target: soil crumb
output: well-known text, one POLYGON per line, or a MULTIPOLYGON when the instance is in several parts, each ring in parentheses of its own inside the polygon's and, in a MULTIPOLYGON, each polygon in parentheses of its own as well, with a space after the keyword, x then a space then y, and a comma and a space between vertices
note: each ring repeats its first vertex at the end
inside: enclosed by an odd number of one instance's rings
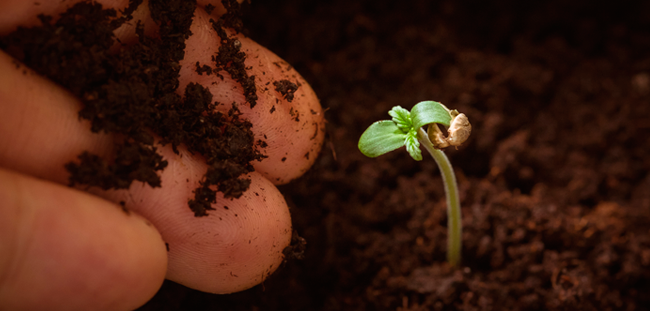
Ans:
POLYGON ((299 236, 298 232, 295 229, 292 234, 290 245, 283 249, 284 261, 286 262, 295 259, 300 260, 304 259, 304 255, 306 248, 307 243, 305 239, 299 236))
POLYGON ((294 98, 294 93, 298 90, 299 86, 297 84, 285 79, 282 80, 273 82, 276 91, 280 93, 288 102, 292 102, 294 98))

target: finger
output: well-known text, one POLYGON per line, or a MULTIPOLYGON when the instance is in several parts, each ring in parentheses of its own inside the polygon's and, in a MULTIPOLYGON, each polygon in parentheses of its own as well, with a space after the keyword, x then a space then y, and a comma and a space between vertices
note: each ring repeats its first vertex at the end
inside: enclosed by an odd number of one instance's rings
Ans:
POLYGON ((252 173, 248 176, 252 181, 249 189, 239 199, 229 200, 219 194, 213 211, 206 217, 198 218, 187 212, 186 204, 187 200, 178 200, 177 205, 180 209, 169 209, 165 215, 152 208, 145 211, 161 227, 170 246, 169 260, 175 264, 169 266, 167 278, 190 287, 213 293, 230 293, 244 290, 261 283, 277 269, 284 260, 283 250, 290 244, 292 231, 290 214, 283 196, 273 184, 259 174, 252 173))
POLYGON ((132 213, 128 215, 113 204, 99 198, 59 185, 0 169, 0 310, 131 310, 143 304, 155 294, 164 279, 167 260, 165 246, 158 232, 144 219, 132 213))
POLYGON ((188 198, 193 197, 193 192, 198 186, 207 166, 201 157, 191 155, 185 148, 181 147, 178 155, 166 148, 162 150, 163 156, 169 161, 169 165, 161 174, 162 188, 154 188, 134 183, 128 191, 98 191, 97 194, 116 202, 123 201, 153 223, 158 228, 169 248, 169 261, 167 278, 186 286, 207 292, 224 294, 244 290, 260 283, 274 271, 284 259, 283 249, 289 245, 292 233, 290 214, 283 196, 272 183, 258 173, 254 172, 246 176, 252 180, 249 188, 239 199, 225 199, 221 193, 217 193, 217 203, 212 206, 214 210, 208 211, 208 216, 196 218, 188 206, 188 198))
POLYGON ((215 67, 213 59, 222 44, 222 39, 213 28, 209 15, 203 9, 196 9, 191 30, 193 35, 186 41, 187 46, 185 56, 181 62, 180 85, 185 85, 189 82, 199 82, 212 92, 215 101, 224 103, 217 108, 227 112, 233 102, 237 103, 244 117, 252 122, 255 139, 265 141, 268 146, 261 151, 268 157, 259 162, 253 163, 256 170, 276 184, 284 184, 302 175, 314 162, 321 148, 324 137, 324 118, 320 104, 314 92, 305 80, 289 65, 276 55, 241 34, 234 34, 227 29, 228 36, 237 39, 241 44, 241 50, 247 54, 245 63, 248 76, 254 76, 258 99, 254 107, 247 103, 241 84, 233 80, 229 73, 222 71, 217 74, 197 73, 197 63, 201 66, 215 67), (286 81, 300 85, 290 102, 282 93, 277 91, 274 83, 286 81))
POLYGON ((81 103, 72 95, 50 81, 38 75, 0 50, 0 119, 0 146, 11 146, 0 149, 0 165, 33 176, 66 184, 68 174, 62 165, 72 160, 84 150, 91 150, 99 154, 109 154, 111 150, 112 137, 108 135, 90 133, 90 123, 80 121, 76 114, 81 108, 81 103))

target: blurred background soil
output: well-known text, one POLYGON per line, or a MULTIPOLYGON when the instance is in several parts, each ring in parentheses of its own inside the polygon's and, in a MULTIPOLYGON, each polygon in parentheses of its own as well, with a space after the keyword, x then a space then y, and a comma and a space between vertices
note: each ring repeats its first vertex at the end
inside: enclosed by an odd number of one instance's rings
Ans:
POLYGON ((239 294, 219 296, 198 292, 168 281, 144 310, 650 310, 650 1, 405 1, 283 0, 279 1, 253 1, 244 21, 250 36, 288 61, 301 72, 317 93, 327 111, 328 139, 315 166, 303 177, 282 188, 292 212, 296 231, 308 241, 304 260, 291 260, 263 284, 239 294), (453 270, 446 265, 446 208, 441 178, 432 159, 415 162, 402 150, 374 159, 365 158, 357 149, 358 136, 374 121, 389 118, 387 111, 396 104, 408 108, 421 100, 436 100, 467 114, 474 128, 470 140, 458 150, 447 150, 459 181, 463 211, 463 267, 453 270))

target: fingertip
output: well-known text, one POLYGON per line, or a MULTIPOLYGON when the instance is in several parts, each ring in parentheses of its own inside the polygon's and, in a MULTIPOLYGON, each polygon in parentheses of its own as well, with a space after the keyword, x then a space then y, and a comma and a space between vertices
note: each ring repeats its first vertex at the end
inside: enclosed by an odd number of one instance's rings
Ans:
POLYGON ((315 93, 301 75, 278 56, 241 34, 235 34, 226 28, 228 38, 236 38, 241 44, 241 51, 246 53, 245 66, 247 75, 254 78, 258 98, 253 108, 247 100, 241 84, 233 79, 229 73, 223 70, 209 74, 196 68, 206 66, 216 69, 213 59, 218 52, 223 41, 214 29, 210 21, 211 17, 201 10, 196 10, 191 30, 193 35, 186 41, 187 46, 185 57, 181 62, 180 81, 182 87, 191 82, 197 82, 210 90, 213 95, 213 100, 223 104, 216 108, 225 111, 229 110, 232 103, 236 103, 243 116, 251 122, 256 141, 260 143, 261 152, 268 157, 259 162, 253 163, 255 169, 276 184, 284 184, 298 177, 308 170, 318 156, 324 140, 325 119, 320 103, 315 93), (297 89, 286 91, 286 86, 297 89))
POLYGON ((207 217, 189 220, 184 226, 185 234, 176 234, 177 240, 170 243, 170 263, 167 278, 189 287, 212 293, 225 294, 245 290, 261 283, 277 269, 284 259, 283 250, 290 244, 292 229, 290 214, 283 196, 272 183, 258 173, 251 173, 251 187, 240 198, 232 200, 226 199, 219 195, 214 211, 210 211, 207 217))
POLYGON ((249 189, 238 199, 227 199, 219 192, 212 210, 207 210, 208 216, 197 217, 187 204, 207 167, 200 156, 192 155, 181 146, 179 155, 174 154, 166 148, 161 149, 169 161, 169 166, 161 175, 163 188, 155 189, 134 185, 127 191, 115 191, 103 193, 114 201, 124 200, 140 214, 150 220, 161 233, 169 248, 169 260, 167 278, 188 287, 207 292, 222 294, 241 291, 259 284, 278 267, 284 258, 282 251, 290 242, 292 230, 289 210, 283 196, 273 184, 260 174, 255 172, 243 177, 251 180, 249 189))
POLYGON ((112 203, 79 191, 0 169, 0 272, 0 308, 10 310, 131 310, 143 304, 153 296, 164 279, 167 261, 165 245, 157 231, 142 218, 133 214, 127 214, 112 203))

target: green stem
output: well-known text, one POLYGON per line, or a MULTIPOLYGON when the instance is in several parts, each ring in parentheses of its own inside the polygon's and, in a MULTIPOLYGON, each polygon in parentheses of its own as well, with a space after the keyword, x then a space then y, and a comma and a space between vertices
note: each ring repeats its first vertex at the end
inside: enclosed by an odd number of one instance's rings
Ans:
POLYGON ((421 127, 418 132, 418 140, 432 156, 440 169, 446 194, 448 219, 448 242, 447 259, 451 266, 456 266, 460 263, 462 244, 462 221, 459 196, 457 183, 452 166, 444 152, 434 147, 428 137, 427 133, 421 127))

